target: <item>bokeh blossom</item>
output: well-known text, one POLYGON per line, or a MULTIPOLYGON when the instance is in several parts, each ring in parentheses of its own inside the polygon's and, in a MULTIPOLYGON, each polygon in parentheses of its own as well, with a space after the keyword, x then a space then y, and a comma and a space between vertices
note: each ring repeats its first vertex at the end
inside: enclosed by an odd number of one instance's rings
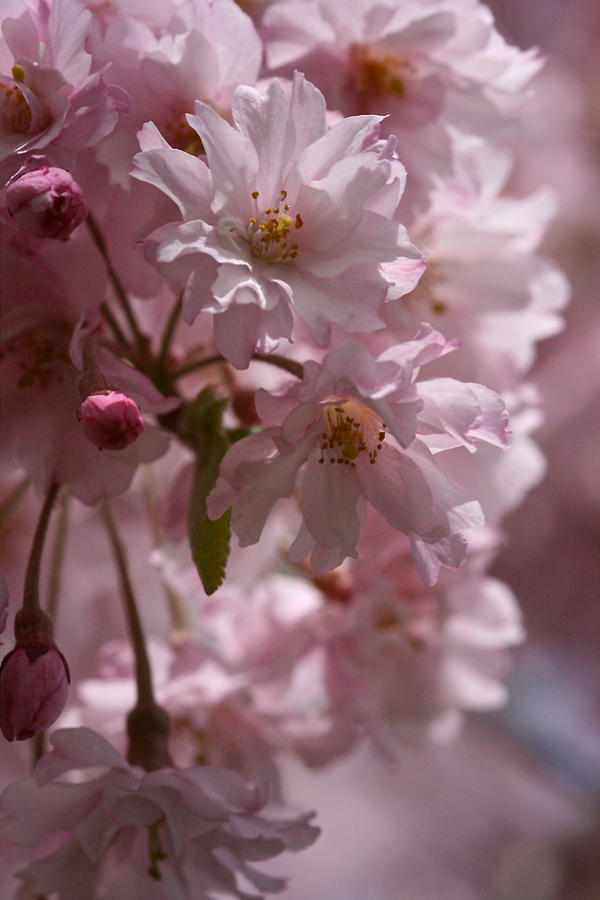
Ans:
POLYGON ((254 897, 241 888, 240 877, 262 893, 281 892, 286 882, 258 870, 253 863, 273 857, 284 850, 301 850, 315 840, 319 831, 310 824, 311 814, 280 821, 259 815, 267 800, 264 790, 231 771, 208 767, 183 770, 169 769, 145 773, 129 764, 102 737, 86 728, 57 731, 53 737, 54 749, 39 761, 33 778, 24 778, 10 786, 0 800, 3 817, 0 830, 3 840, 34 849, 44 846, 44 838, 54 837, 57 847, 52 853, 40 856, 17 874, 33 891, 56 892, 64 900, 90 896, 124 898, 142 887, 146 896, 156 898, 189 898, 201 895, 209 899, 216 894, 240 898, 254 897), (71 770, 103 769, 101 776, 76 783, 57 780, 71 770), (35 825, 23 812, 32 801, 37 809, 35 825))

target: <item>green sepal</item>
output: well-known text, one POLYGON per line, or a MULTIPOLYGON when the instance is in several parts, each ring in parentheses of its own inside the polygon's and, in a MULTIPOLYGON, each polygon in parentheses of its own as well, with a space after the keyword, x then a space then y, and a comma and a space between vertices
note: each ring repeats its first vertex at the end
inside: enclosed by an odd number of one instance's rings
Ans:
POLYGON ((205 502, 217 479, 220 463, 228 448, 229 442, 223 428, 222 419, 227 400, 217 396, 212 388, 204 388, 185 411, 184 430, 195 451, 196 457, 193 482, 188 513, 188 531, 191 554, 205 591, 209 595, 218 589, 224 579, 230 544, 230 525, 231 511, 227 510, 220 518, 214 521, 208 518, 205 502))

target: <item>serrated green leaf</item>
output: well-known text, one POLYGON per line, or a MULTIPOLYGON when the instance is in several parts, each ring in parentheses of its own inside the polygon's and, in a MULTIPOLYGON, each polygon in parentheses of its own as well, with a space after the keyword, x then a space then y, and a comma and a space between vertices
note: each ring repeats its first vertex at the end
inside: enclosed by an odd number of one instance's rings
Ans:
POLYGON ((220 463, 228 448, 228 442, 222 427, 222 414, 227 401, 219 397, 209 388, 205 388, 191 404, 186 412, 185 429, 196 449, 196 462, 188 515, 188 531, 192 558, 195 564, 206 593, 211 594, 220 586, 224 578, 230 543, 230 511, 225 512, 217 521, 209 520, 206 510, 206 500, 217 479, 220 463))

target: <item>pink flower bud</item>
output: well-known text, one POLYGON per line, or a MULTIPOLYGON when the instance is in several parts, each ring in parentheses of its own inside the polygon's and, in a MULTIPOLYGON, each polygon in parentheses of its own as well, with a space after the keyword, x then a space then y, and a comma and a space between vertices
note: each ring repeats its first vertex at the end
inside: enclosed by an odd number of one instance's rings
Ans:
POLYGON ((64 240, 83 222, 89 211, 86 199, 80 186, 66 170, 52 166, 46 166, 25 173, 8 185, 6 193, 8 210, 20 227, 34 236, 64 240))
POLYGON ((135 401, 120 391, 108 390, 88 395, 79 408, 78 414, 85 436, 100 449, 121 450, 137 439, 144 427, 143 418, 135 401))
POLYGON ((66 661, 54 644, 47 643, 33 644, 19 644, 5 657, 0 668, 0 728, 7 741, 28 739, 51 726, 61 713, 66 702, 70 677, 66 661))

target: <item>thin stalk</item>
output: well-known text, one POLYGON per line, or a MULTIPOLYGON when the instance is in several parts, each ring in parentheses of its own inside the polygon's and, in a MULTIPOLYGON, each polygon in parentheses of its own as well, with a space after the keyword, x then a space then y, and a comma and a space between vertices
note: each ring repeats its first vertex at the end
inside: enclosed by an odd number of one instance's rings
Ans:
POLYGON ((171 378, 175 380, 201 369, 214 364, 225 362, 224 356, 217 354, 199 361, 185 365, 175 370, 171 374, 171 378))
MULTIPOLYGON (((64 492, 61 502, 58 519, 54 535, 51 557, 49 585, 47 605, 47 612, 54 622, 57 613, 64 557, 65 544, 68 525, 69 495, 64 492)), ((47 732, 43 731, 36 734, 32 742, 33 766, 47 750, 47 732)))
POLYGON ((127 293, 120 280, 111 262, 105 240, 100 229, 91 213, 87 217, 86 222, 92 238, 103 258, 105 263, 108 275, 119 303, 131 329, 133 335, 140 346, 145 346, 146 341, 138 326, 135 316, 131 307, 127 293))
POLYGON ((118 343, 124 347, 128 347, 129 343, 121 327, 106 303, 102 303, 100 308, 102 313, 113 333, 118 343))
POLYGON ((62 498, 53 540, 46 610, 54 621, 57 615, 62 579, 64 559, 69 520, 70 495, 65 492, 62 498))
POLYGON ((23 610, 31 611, 39 609, 39 580, 42 555, 49 521, 54 503, 58 494, 59 484, 53 483, 50 487, 43 504, 38 521, 31 549, 26 571, 24 591, 23 610))
POLYGON ((171 342, 181 314, 183 298, 183 292, 181 292, 172 308, 164 330, 159 351, 158 364, 160 368, 164 367, 170 348, 171 342))
POLYGON ((263 354, 255 353, 252 357, 253 360, 268 363, 284 370, 301 380, 303 377, 303 368, 302 364, 277 354, 263 354))
POLYGON ((154 696, 150 663, 147 651, 143 628, 137 607, 129 575, 128 566, 124 546, 117 529, 108 502, 104 501, 101 507, 101 512, 108 536, 113 556, 118 573, 130 640, 134 651, 138 704, 154 706, 156 702, 154 696))
MULTIPOLYGON (((252 360, 268 363, 286 371, 301 380, 303 376, 303 369, 302 364, 277 354, 260 354, 256 353, 252 355, 252 360)), ((171 373, 171 377, 175 380, 207 366, 220 362, 228 362, 222 355, 218 354, 184 366, 171 373)))

